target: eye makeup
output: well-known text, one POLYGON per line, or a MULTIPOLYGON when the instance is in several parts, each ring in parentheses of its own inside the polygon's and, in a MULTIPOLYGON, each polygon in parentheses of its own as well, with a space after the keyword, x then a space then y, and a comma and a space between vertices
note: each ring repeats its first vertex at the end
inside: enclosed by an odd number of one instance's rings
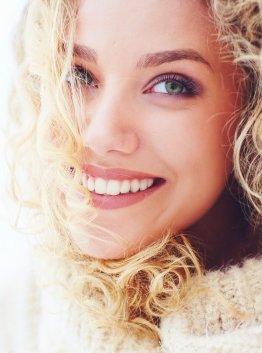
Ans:
MULTIPOLYGON (((144 94, 148 94, 152 93, 173 96, 188 97, 188 98, 200 95, 203 91, 202 85, 191 78, 185 75, 180 74, 176 73, 164 73, 153 78, 146 86, 143 91, 144 94)), ((82 66, 78 65, 74 65, 72 69, 72 75, 75 79, 75 84, 79 86, 86 86, 96 88, 98 87, 98 84, 91 73, 82 66)), ((69 74, 68 75, 66 81, 71 85, 71 78, 69 74)))
MULTIPOLYGON (((97 84, 95 80, 88 70, 87 72, 87 70, 84 67, 76 65, 72 67, 72 71, 71 73, 76 85, 81 85, 79 86, 85 85, 90 86, 97 87, 97 84)), ((72 84, 70 74, 68 74, 66 80, 69 84, 72 84)))
POLYGON ((201 85, 196 82, 191 78, 190 78, 185 75, 174 73, 167 73, 159 75, 152 80, 146 87, 144 93, 155 93, 166 94, 174 96, 178 96, 179 95, 189 97, 196 96, 200 94, 203 90, 201 85))

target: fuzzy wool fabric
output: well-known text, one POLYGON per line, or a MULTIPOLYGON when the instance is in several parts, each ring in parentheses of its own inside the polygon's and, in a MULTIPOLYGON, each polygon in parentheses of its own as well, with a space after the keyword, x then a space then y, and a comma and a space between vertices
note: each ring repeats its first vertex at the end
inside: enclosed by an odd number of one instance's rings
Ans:
POLYGON ((249 259, 239 266, 234 266, 222 271, 209 271, 203 278, 202 289, 209 288, 209 291, 200 291, 186 306, 162 319, 160 328, 162 335, 162 343, 147 339, 141 339, 135 343, 130 337, 117 345, 107 345, 111 338, 109 333, 105 334, 93 327, 91 318, 84 314, 80 307, 75 304, 69 307, 60 297, 38 287, 32 265, 28 257, 18 259, 18 267, 9 268, 0 278, 1 287, 0 296, 0 353, 155 353, 167 352, 172 353, 255 353, 262 352, 262 259, 249 259), (242 314, 237 316, 233 308, 242 314))
POLYGON ((203 279, 202 288, 211 288, 214 292, 209 293, 201 292, 187 305, 177 312, 170 315, 162 320, 161 328, 163 336, 163 345, 168 353, 189 353, 193 352, 210 353, 257 353, 262 352, 262 259, 248 259, 240 266, 233 266, 224 271, 218 271, 208 272, 203 279), (226 308, 219 296, 220 295, 235 309, 240 313, 244 314, 243 317, 237 317, 227 306, 226 308))

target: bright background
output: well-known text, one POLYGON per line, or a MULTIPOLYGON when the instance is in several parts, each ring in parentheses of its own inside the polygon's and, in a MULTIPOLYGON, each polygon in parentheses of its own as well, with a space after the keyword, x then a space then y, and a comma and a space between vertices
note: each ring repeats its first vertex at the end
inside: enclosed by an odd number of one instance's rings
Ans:
POLYGON ((10 224, 13 221, 15 212, 15 207, 6 195, 5 188, 6 180, 8 173, 4 157, 4 146, 6 142, 6 138, 4 132, 8 117, 8 96, 13 78, 15 73, 15 63, 12 52, 12 36, 15 30, 15 27, 26 5, 27 0, 1 0, 0 23, 0 107, 0 250, 1 264, 4 263, 6 268, 8 268, 8 264, 14 256, 19 256, 23 252, 27 250, 27 243, 26 236, 13 230, 10 224))

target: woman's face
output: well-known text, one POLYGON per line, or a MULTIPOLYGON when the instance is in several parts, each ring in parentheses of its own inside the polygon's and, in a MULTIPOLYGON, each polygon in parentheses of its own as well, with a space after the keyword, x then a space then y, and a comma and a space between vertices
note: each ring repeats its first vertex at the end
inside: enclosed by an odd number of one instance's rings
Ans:
POLYGON ((220 58, 221 47, 216 40, 214 26, 202 1, 182 0, 83 0, 80 5, 76 28, 75 55, 76 75, 83 77, 84 114, 79 119, 79 125, 85 149, 80 162, 86 179, 93 177, 89 184, 94 204, 98 209, 98 215, 94 223, 116 233, 124 239, 124 243, 102 231, 90 231, 97 239, 91 238, 88 244, 77 232, 72 234, 80 247, 89 255, 101 258, 115 259, 127 256, 150 244, 160 237, 169 226, 176 231, 186 229, 206 214, 220 196, 232 165, 232 151, 230 147, 235 127, 231 117, 237 106, 237 96, 234 81, 235 68, 220 58), (142 191, 118 194, 121 188, 130 187, 134 191, 147 187, 153 178, 154 185, 142 191), (105 192, 119 195, 104 195, 105 192))

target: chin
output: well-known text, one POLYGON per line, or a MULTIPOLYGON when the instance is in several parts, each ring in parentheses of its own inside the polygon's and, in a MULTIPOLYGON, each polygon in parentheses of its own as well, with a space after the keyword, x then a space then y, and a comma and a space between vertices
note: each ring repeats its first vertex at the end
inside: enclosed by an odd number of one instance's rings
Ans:
POLYGON ((128 246, 128 244, 124 245, 124 241, 114 239, 112 236, 107 235, 107 239, 105 239, 105 236, 101 237, 96 234, 91 234, 97 238, 93 238, 85 239, 84 237, 74 233, 71 233, 78 247, 86 254, 90 256, 98 259, 113 260, 117 260, 125 258, 130 256, 135 253, 135 252, 132 246, 128 246))

